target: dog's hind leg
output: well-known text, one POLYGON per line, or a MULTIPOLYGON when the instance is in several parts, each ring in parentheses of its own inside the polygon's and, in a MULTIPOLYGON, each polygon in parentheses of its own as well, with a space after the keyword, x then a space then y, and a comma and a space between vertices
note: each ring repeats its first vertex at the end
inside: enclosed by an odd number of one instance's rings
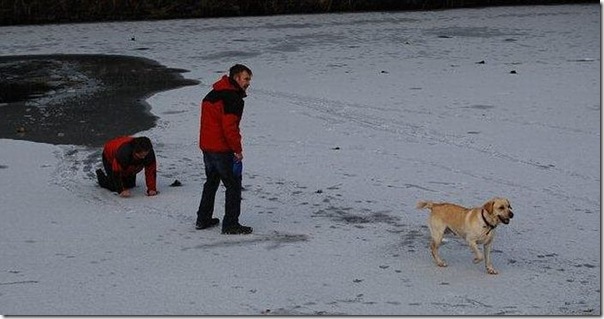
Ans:
POLYGON ((429 227, 431 234, 431 240, 430 249, 434 260, 439 267, 447 267, 446 262, 439 257, 438 250, 443 238, 445 231, 447 227, 443 224, 436 221, 431 218, 429 223, 429 227))

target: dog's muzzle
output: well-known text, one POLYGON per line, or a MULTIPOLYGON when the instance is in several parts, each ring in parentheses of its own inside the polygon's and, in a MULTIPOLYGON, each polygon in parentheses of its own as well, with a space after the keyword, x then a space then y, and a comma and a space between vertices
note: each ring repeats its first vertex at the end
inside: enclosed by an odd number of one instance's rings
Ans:
POLYGON ((509 224, 511 217, 512 219, 514 215, 511 211, 509 214, 509 217, 498 216, 498 217, 501 222, 505 224, 509 224))

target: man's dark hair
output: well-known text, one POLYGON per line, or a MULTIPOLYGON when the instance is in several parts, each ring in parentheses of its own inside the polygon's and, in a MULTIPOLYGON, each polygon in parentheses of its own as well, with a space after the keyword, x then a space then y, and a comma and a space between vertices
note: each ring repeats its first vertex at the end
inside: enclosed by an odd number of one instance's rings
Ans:
POLYGON ((234 76, 242 72, 247 72, 250 76, 253 75, 251 69, 244 65, 240 64, 234 64, 229 70, 229 76, 230 78, 234 78, 234 76))
POLYGON ((150 151, 152 148, 152 144, 149 138, 147 137, 135 137, 132 142, 132 143, 134 150, 135 154, 136 153, 144 151, 150 151))

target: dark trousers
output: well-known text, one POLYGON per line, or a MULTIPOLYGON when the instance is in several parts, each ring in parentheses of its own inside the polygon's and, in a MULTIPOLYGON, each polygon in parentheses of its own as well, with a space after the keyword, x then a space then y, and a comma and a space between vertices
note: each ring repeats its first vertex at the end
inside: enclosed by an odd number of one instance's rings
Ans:
POLYGON ((225 213, 222 226, 222 229, 238 225, 241 208, 241 179, 233 171, 234 155, 231 153, 219 153, 203 152, 206 180, 203 187, 202 196, 197 214, 198 215, 197 222, 209 221, 213 216, 215 200, 215 196, 221 181, 226 188, 225 197, 225 213))
MULTIPOLYGON (((120 178, 114 174, 112 170, 112 166, 110 162, 106 160, 104 155, 102 159, 106 175, 104 182, 100 184, 100 186, 114 192, 120 192, 117 184, 115 179, 120 178)), ((129 176, 122 177, 122 186, 128 189, 136 186, 136 175, 131 175, 129 176)))

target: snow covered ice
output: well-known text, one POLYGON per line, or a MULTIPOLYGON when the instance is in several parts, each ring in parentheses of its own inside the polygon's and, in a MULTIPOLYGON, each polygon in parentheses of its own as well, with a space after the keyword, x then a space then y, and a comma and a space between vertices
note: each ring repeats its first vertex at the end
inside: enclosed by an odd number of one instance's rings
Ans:
MULTIPOLYGON (((146 197, 140 185, 127 200, 97 187, 93 171, 100 166, 100 150, 68 145, 61 146, 0 139, 0 315, 460 315, 600 315, 601 286, 600 5, 578 5, 505 7, 414 12, 311 15, 0 27, 0 55, 75 53, 131 55, 153 59, 168 67, 191 70, 183 75, 202 84, 155 94, 147 100, 159 120, 156 127, 141 133, 153 139, 158 159, 158 197, 146 197), (193 228, 204 178, 201 154, 197 146, 200 101, 211 86, 234 62, 249 65, 254 73, 242 121, 245 161, 242 223, 254 227, 255 235, 225 237, 218 228, 199 231, 193 228), (498 226, 492 257, 499 276, 487 275, 483 264, 473 264, 471 252, 463 240, 449 236, 440 253, 450 266, 438 268, 428 250, 427 212, 414 209, 418 200, 446 201, 474 207, 497 195, 509 198, 516 214, 510 224, 498 226), (183 187, 167 187, 177 178, 183 187)), ((223 190, 217 198, 215 217, 223 218, 223 190)))

